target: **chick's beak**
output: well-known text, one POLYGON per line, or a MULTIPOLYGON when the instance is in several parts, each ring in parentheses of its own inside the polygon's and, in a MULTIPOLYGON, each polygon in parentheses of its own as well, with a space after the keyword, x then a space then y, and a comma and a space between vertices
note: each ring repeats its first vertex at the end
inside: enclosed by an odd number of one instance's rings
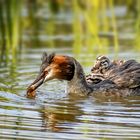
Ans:
POLYGON ((99 68, 100 67, 100 63, 101 62, 97 61, 91 70, 91 72, 93 72, 99 68))
POLYGON ((100 61, 97 61, 95 65, 96 68, 98 69, 100 66, 100 61))

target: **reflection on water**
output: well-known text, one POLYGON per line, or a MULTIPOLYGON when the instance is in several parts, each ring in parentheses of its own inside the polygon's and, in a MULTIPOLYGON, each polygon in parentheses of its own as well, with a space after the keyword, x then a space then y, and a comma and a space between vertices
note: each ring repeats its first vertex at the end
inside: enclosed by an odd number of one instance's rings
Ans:
MULTIPOLYGON (((53 139, 51 140, 59 139, 64 140, 68 139, 71 140, 75 140, 110 139, 139 139, 140 137, 139 128, 140 130, 140 97, 134 97, 122 99, 112 100, 114 99, 105 99, 90 97, 78 97, 68 96, 65 92, 65 82, 55 80, 45 84, 45 85, 38 89, 36 99, 29 99, 25 97, 26 88, 34 79, 39 69, 40 61, 41 63, 40 57, 42 53, 45 49, 29 49, 21 55, 21 61, 17 62, 16 66, 1 67, 0 72, 0 139, 32 139, 36 140, 41 139, 53 139)), ((90 71, 90 67, 93 62, 93 58, 89 55, 87 59, 83 59, 84 54, 82 54, 78 59, 84 66, 86 73, 90 71), (90 64, 91 65, 86 66, 86 64, 90 64)), ((131 52, 132 53, 119 53, 119 57, 127 58, 131 57, 139 60, 139 54, 131 52)), ((47 49, 48 52, 54 51, 58 53, 68 54, 66 53, 72 54, 70 49, 47 49)), ((109 55, 110 59, 114 56, 109 55)))
MULTIPOLYGON (((72 55, 81 62, 87 74, 89 72, 95 58, 99 53, 101 54, 105 53, 112 59, 114 59, 114 33, 110 9, 107 10, 105 16, 104 10, 102 14, 107 18, 99 17, 100 22, 97 26, 96 11, 92 22, 89 16, 94 13, 92 13, 89 8, 88 13, 83 13, 87 19, 85 23, 81 25, 81 15, 80 20, 76 18, 74 19, 71 12, 56 14, 53 18, 49 18, 47 14, 41 14, 37 23, 33 26, 32 25, 36 20, 37 16, 31 14, 36 12, 29 9, 30 11, 29 19, 33 22, 29 23, 32 27, 28 27, 23 36, 23 44, 27 48, 22 50, 23 52, 17 60, 13 56, 12 62, 5 66, 1 62, 0 73, 0 139, 22 139, 27 140, 31 139, 36 140, 52 139, 53 140, 57 139, 64 140, 82 140, 105 139, 140 139, 140 97, 134 97, 122 99, 104 99, 92 97, 78 97, 68 96, 65 92, 65 81, 56 81, 56 80, 48 82, 38 89, 36 99, 29 99, 25 97, 27 87, 35 78, 41 62, 40 58, 42 53, 45 51, 50 52, 54 51, 59 54, 63 54, 72 55), (92 30, 94 25, 95 30, 99 25, 98 32, 92 30), (36 49, 28 49, 27 46, 36 47, 36 49), (38 46, 46 46, 46 48, 38 48, 38 46), (86 30, 85 29, 84 25, 88 25, 86 30), (81 26, 84 26, 80 33, 81 26), (102 48, 99 47, 101 42, 102 48), (90 14, 87 17, 86 14, 90 14), (89 20, 88 24, 86 22, 89 20)), ((126 7, 122 6, 123 7, 115 7, 115 13, 117 17, 117 28, 118 32, 119 48, 122 52, 117 54, 119 58, 128 59, 132 58, 137 60, 140 62, 139 52, 133 52, 135 38, 134 33, 134 27, 135 21, 134 17, 127 18, 126 7)), ((139 45, 136 45, 136 49, 139 50, 139 45)), ((137 36, 139 44, 139 33, 137 36)), ((27 19, 26 22, 30 22, 27 19)))

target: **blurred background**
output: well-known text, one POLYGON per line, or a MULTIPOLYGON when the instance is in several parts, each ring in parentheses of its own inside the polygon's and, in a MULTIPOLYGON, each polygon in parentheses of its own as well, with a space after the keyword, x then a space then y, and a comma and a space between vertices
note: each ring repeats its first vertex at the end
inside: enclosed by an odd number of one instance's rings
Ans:
POLYGON ((28 99, 26 96, 26 89, 35 79, 40 68, 42 53, 45 51, 49 53, 56 52, 54 53, 68 55, 75 57, 82 65, 86 74, 89 74, 96 57, 103 54, 108 56, 111 59, 135 59, 140 62, 140 0, 0 0, 0 139, 7 140, 13 139, 24 140, 80 140, 107 140, 131 139, 140 140, 140 98, 136 97, 112 100, 112 99, 79 97, 69 97, 65 91, 66 82, 55 80, 43 84, 37 91, 37 95, 35 99, 28 99))
POLYGON ((115 53, 114 58, 120 52, 127 50, 140 51, 140 42, 139 38, 140 30, 140 0, 74 0, 0 0, 0 65, 6 65, 10 63, 15 63, 23 52, 29 49, 40 49, 44 48, 44 51, 51 47, 51 51, 55 51, 53 48, 68 50, 77 57, 80 55, 84 55, 86 54, 85 59, 87 56, 87 54, 93 58, 99 54, 115 53))

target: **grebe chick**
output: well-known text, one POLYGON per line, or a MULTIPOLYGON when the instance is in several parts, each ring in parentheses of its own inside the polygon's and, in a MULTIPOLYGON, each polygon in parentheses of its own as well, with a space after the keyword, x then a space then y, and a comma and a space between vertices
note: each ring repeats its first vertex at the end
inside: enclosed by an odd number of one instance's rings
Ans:
POLYGON ((96 84, 108 78, 110 72, 116 68, 122 65, 125 61, 123 60, 116 60, 110 61, 108 57, 104 56, 100 56, 96 58, 96 61, 94 66, 92 67, 91 72, 90 74, 86 76, 86 79, 88 83, 92 84, 96 84))
POLYGON ((106 79, 105 78, 102 74, 94 73, 90 73, 92 74, 86 75, 86 79, 87 83, 92 84, 97 84, 102 81, 106 79))
POLYGON ((99 73, 104 74, 109 70, 113 69, 122 65, 125 61, 123 60, 116 60, 110 61, 110 59, 108 57, 104 56, 100 56, 96 58, 96 60, 95 64, 91 70, 92 73, 99 73))

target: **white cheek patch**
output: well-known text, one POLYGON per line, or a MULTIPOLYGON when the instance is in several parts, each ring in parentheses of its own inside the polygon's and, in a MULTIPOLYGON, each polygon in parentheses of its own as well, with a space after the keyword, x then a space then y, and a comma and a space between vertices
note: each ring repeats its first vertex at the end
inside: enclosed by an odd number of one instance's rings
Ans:
POLYGON ((52 79, 53 79, 54 75, 53 74, 53 70, 51 70, 46 76, 44 80, 44 82, 48 81, 52 79))

